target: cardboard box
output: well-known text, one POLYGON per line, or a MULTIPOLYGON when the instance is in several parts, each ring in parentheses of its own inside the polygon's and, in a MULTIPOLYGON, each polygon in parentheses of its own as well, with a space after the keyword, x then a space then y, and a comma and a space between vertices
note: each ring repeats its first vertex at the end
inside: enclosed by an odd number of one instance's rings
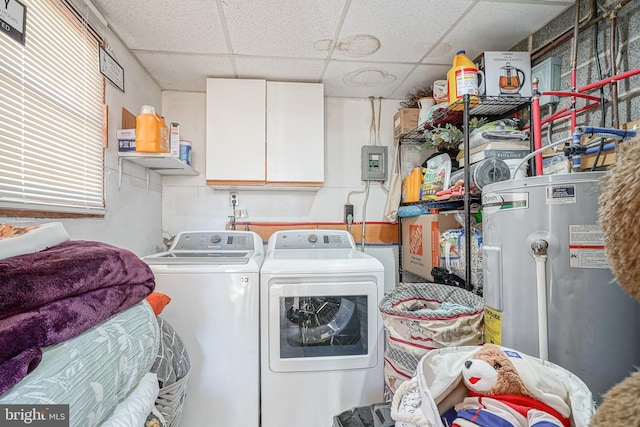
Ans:
POLYGON ((178 158, 180 157, 180 127, 179 123, 173 122, 170 125, 170 143, 169 141, 171 155, 178 158))
POLYGON ((478 77, 483 80, 479 83, 481 95, 490 96, 515 96, 532 97, 531 74, 531 57, 529 52, 484 52, 480 57, 478 63, 478 69, 484 73, 484 77, 478 77))
POLYGON ((429 280, 433 280, 431 273, 432 268, 439 266, 440 261, 439 246, 440 237, 444 231, 451 229, 456 229, 460 227, 453 214, 431 214, 402 218, 402 267, 404 271, 412 273, 429 280))
POLYGON ((394 116, 394 138, 397 139, 412 131, 416 128, 418 124, 419 112, 419 108, 401 108, 394 116))

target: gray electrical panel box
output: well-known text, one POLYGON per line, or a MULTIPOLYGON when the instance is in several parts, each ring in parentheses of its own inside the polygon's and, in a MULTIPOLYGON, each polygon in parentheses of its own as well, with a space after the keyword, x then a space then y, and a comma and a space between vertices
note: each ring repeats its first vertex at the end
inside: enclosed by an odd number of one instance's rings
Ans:
POLYGON ((367 146, 362 146, 361 153, 361 166, 362 170, 361 179, 364 181, 387 181, 387 160, 388 146, 369 145, 367 146))
MULTIPOLYGON (((558 57, 551 57, 533 67, 531 73, 532 79, 537 78, 539 79, 539 83, 538 88, 539 92, 550 91, 559 91, 560 89, 562 59, 558 57)), ((557 96, 544 95, 540 97, 540 106, 541 106, 551 103, 559 103, 559 97, 557 96)))

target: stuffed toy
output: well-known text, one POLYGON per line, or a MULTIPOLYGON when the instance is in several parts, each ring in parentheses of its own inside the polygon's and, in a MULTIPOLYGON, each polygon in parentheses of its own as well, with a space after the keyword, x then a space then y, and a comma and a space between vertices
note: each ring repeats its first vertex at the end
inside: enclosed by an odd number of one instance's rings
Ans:
MULTIPOLYGON (((485 344, 473 357, 465 361, 462 371, 463 381, 468 390, 468 396, 460 404, 456 405, 457 417, 453 422, 454 427, 490 426, 541 427, 568 427, 570 422, 566 406, 561 406, 562 410, 558 410, 541 400, 543 395, 535 392, 538 379, 535 373, 529 369, 518 352, 508 350, 492 344, 485 344)), ((562 386, 559 382, 553 386, 561 391, 558 398, 567 393, 562 391, 562 386)))
MULTIPOLYGON (((605 255, 613 274, 622 288, 636 300, 640 300, 640 263, 637 259, 640 248, 640 227, 638 227, 638 213, 640 209, 640 198, 637 193, 640 189, 640 137, 620 145, 616 155, 616 162, 603 178, 603 189, 600 199, 599 221, 604 235, 605 255)), ((640 426, 640 372, 635 372, 609 390, 603 397, 602 401, 590 423, 590 427, 619 426, 640 426)))

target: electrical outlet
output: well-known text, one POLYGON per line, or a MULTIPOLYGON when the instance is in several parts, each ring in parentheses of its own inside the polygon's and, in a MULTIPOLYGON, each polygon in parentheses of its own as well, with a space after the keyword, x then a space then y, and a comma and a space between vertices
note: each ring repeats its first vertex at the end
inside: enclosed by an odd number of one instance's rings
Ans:
POLYGON ((232 192, 230 194, 229 192, 229 197, 230 205, 237 208, 239 205, 239 198, 238 193, 232 192))
POLYGON ((347 223, 348 223, 348 218, 350 214, 351 216, 351 220, 353 223, 354 217, 353 219, 354 211, 354 206, 351 204, 345 204, 344 207, 344 222, 347 223))

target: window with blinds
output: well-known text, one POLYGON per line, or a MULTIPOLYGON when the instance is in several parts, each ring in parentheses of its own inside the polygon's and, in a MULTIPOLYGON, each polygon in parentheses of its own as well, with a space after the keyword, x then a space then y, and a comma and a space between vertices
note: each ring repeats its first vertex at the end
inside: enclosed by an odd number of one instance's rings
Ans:
POLYGON ((25 46, 0 33, 0 216, 33 216, 104 215, 103 121, 104 82, 99 70, 99 42, 85 26, 67 8, 61 0, 21 0, 27 9, 25 46))

